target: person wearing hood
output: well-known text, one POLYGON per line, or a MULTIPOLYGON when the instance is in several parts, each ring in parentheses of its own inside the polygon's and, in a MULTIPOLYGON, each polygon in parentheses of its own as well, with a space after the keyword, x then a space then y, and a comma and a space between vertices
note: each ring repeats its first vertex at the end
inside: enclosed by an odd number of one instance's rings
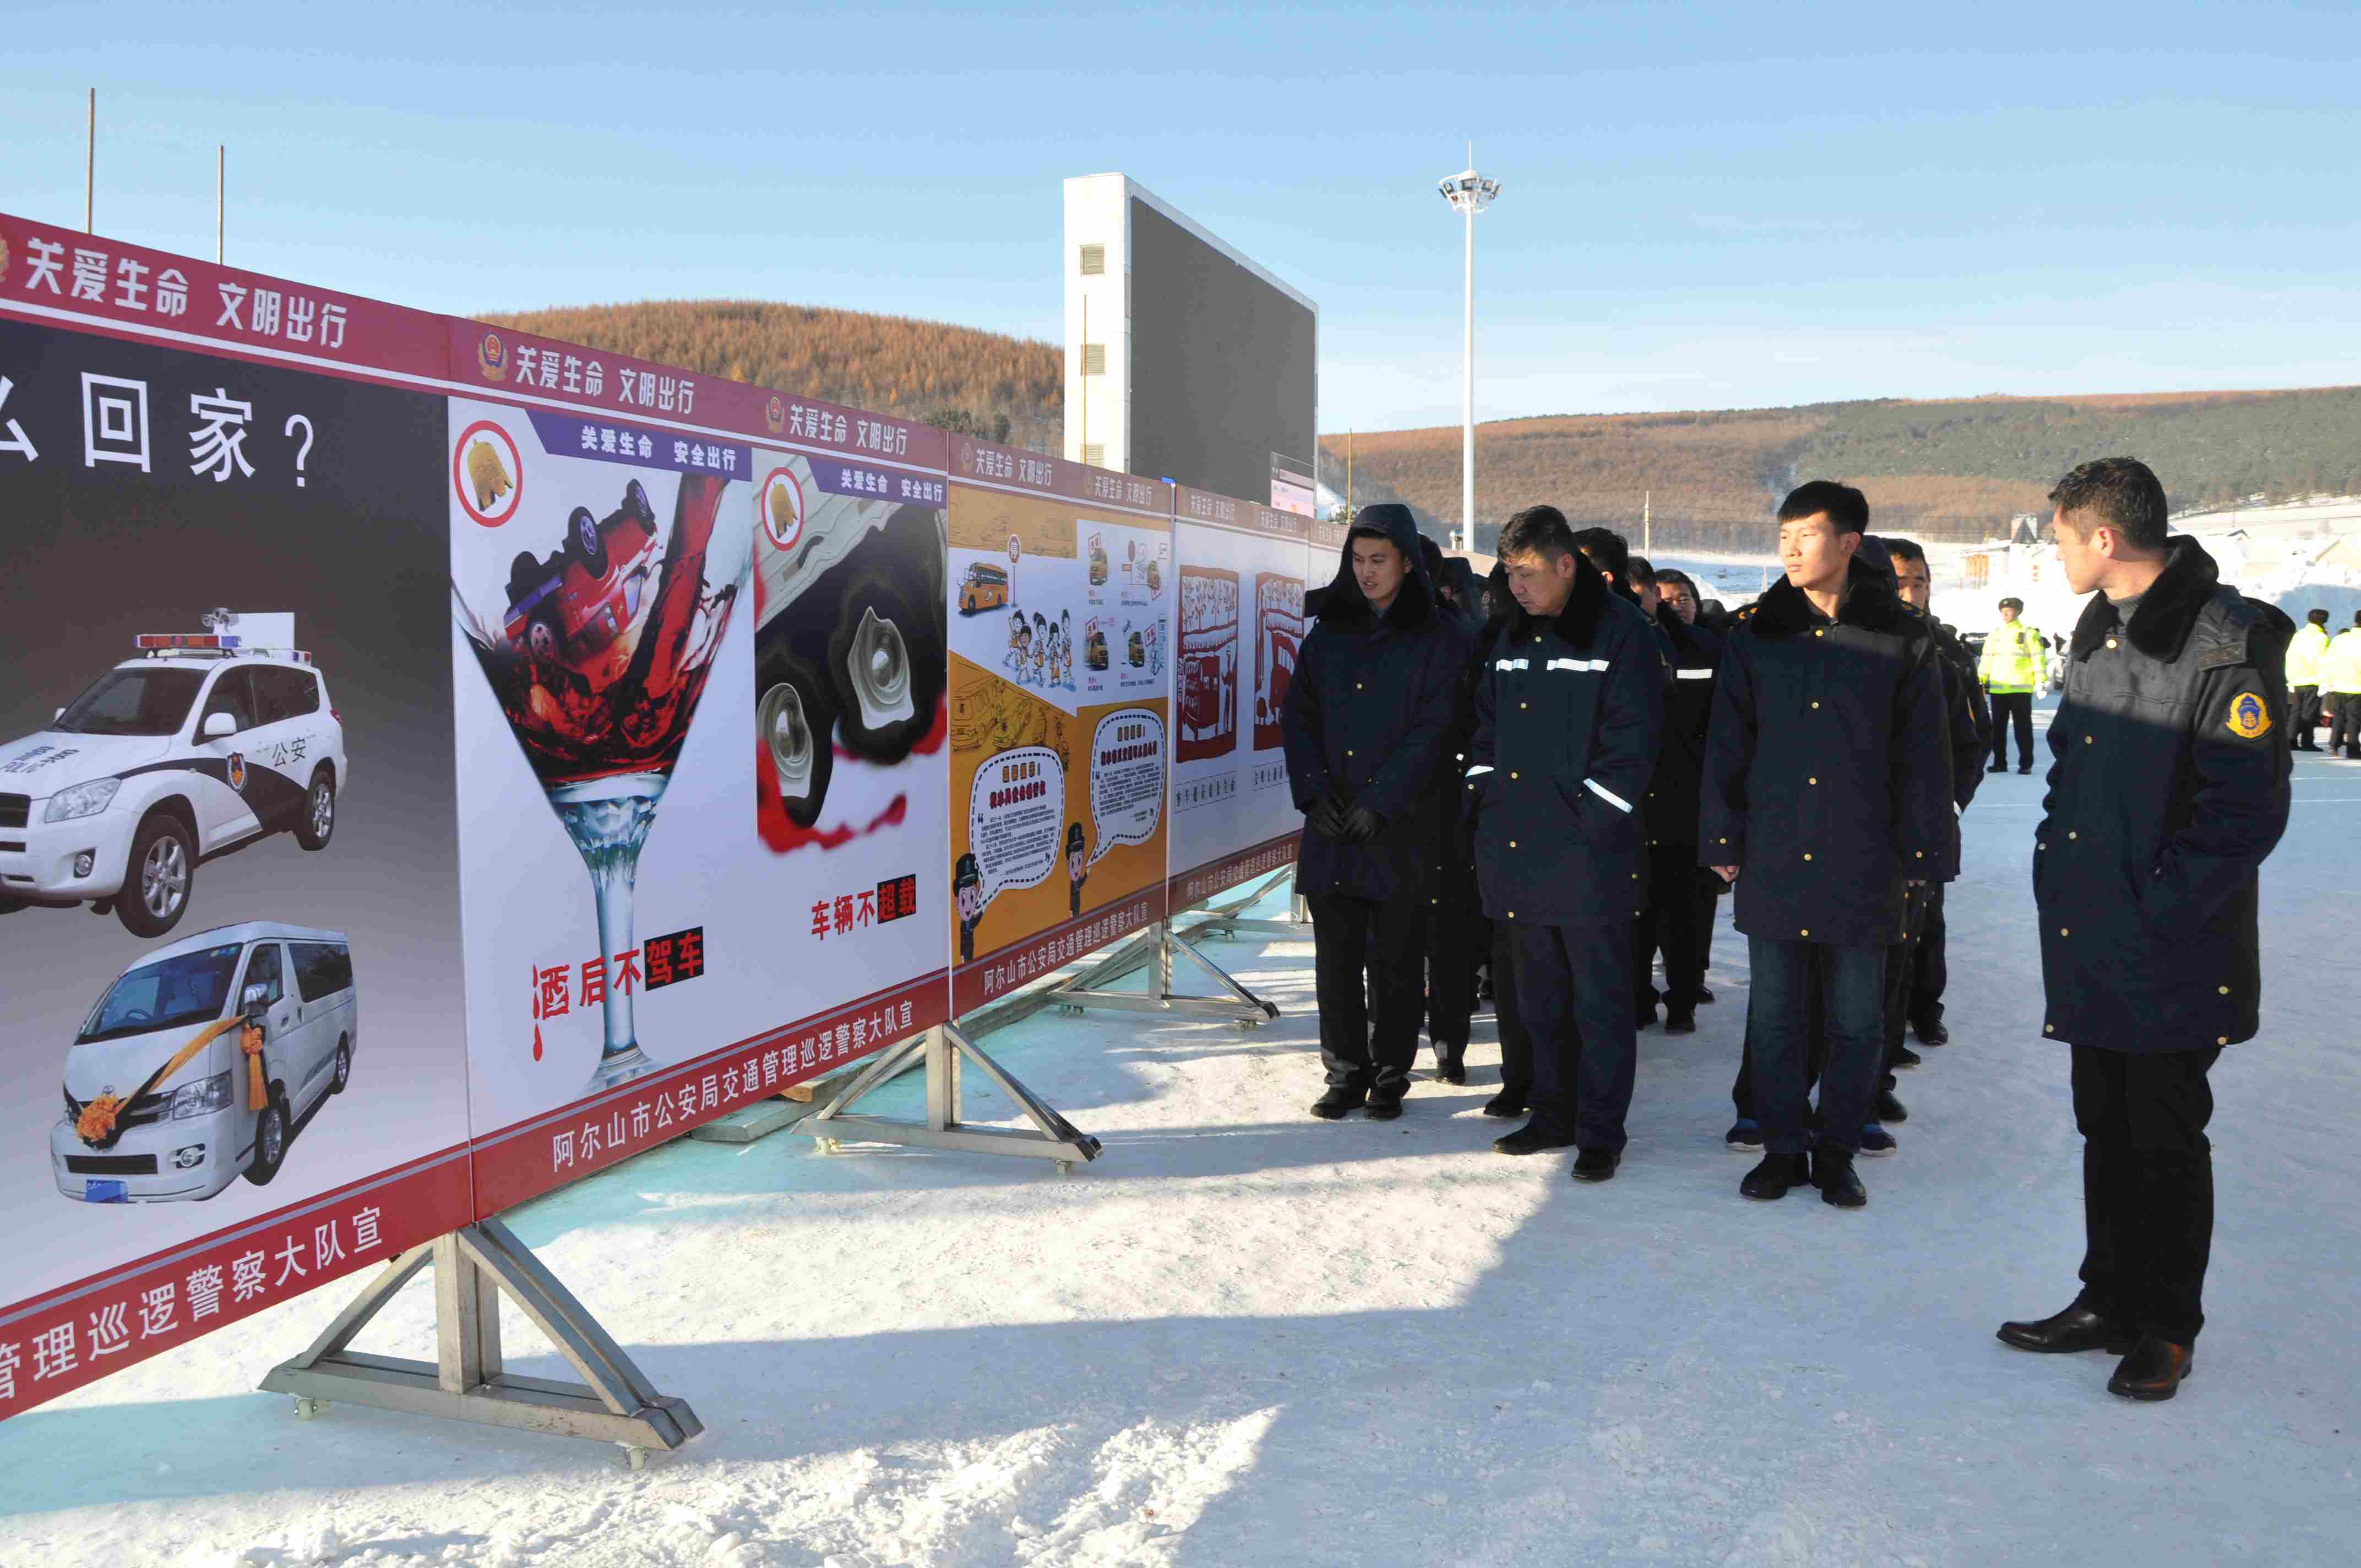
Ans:
POLYGON ((2221 583, 2216 564, 2192 537, 2169 537, 2165 489, 2145 464, 2119 456, 2080 465, 2051 493, 2059 565, 2073 593, 2093 593, 2074 630, 2065 693, 2048 734, 2053 760, 2032 862, 2045 993, 2044 1038, 2069 1046, 2074 1120, 2082 1136, 2086 1246, 2075 1301, 2049 1318, 2004 1323, 1997 1337, 2023 1351, 2121 1354, 2108 1391, 2138 1401, 2171 1399, 2191 1368, 2214 1219, 2209 1071, 2224 1049, 2254 1038, 2259 1027, 2258 870, 2285 830, 2291 802, 2285 652, 2294 627, 2282 613, 2221 583))
POLYGON ((2321 680, 2331 639, 2326 627, 2330 618, 2327 609, 2315 608, 2308 612, 2305 623, 2296 631, 2286 656, 2285 677, 2290 687, 2293 751, 2318 751, 2314 732, 2322 719, 2321 680))
POLYGON ((1883 575, 1858 559, 1869 506, 1859 489, 1822 479, 1797 488, 1780 506, 1780 550, 1786 572, 1726 640, 1701 780, 1699 857, 1734 888, 1734 924, 1749 939, 1752 980, 1747 1048, 1765 1156, 1741 1185, 1741 1196, 1773 1201, 1809 1179, 1828 1203, 1850 1210, 1868 1201, 1852 1165, 1876 1094, 1883 1048, 1886 949, 1903 926, 1905 883, 1943 875, 1952 815, 1941 681, 1927 624, 1905 608, 1883 575), (1809 997, 1816 965, 1824 979, 1828 1058, 1821 1078, 1817 1147, 1805 1127, 1809 997))
POLYGON ((1671 673, 1662 747, 1642 809, 1648 838, 1648 910, 1635 927, 1633 959, 1636 1012, 1642 1020, 1652 1019, 1661 999, 1667 1035, 1696 1032, 1695 1011, 1705 993, 1704 935, 1713 919, 1719 880, 1697 863, 1698 787, 1722 639, 1693 622, 1697 601, 1694 585, 1684 574, 1669 571, 1651 576, 1659 598, 1654 620, 1671 673), (1660 999, 1653 984, 1653 965, 1661 948, 1666 989, 1660 999))
POLYGON ((1621 1158, 1635 1072, 1636 1032, 1630 999, 1630 927, 1644 905, 1645 841, 1639 813, 1661 744, 1666 676, 1652 625, 1577 549, 1577 539, 1557 509, 1538 505, 1516 513, 1502 532, 1499 553, 1518 605, 1476 686, 1477 732, 1465 789, 1484 907, 1513 942, 1517 1002, 1532 1049, 1532 1121, 1494 1146, 1513 1156, 1576 1146, 1575 1178, 1595 1182, 1611 1179, 1621 1158))
POLYGON ((1333 583, 1304 597, 1310 620, 1282 707, 1282 733, 1292 800, 1308 819, 1299 852, 1297 884, 1313 916, 1316 992, 1327 1087, 1312 1113, 1332 1121, 1365 1105, 1373 1120, 1399 1117, 1414 1057, 1421 1014, 1422 938, 1437 853, 1438 793, 1447 789, 1453 725, 1467 641, 1462 623, 1440 611, 1408 507, 1387 502, 1364 508, 1354 518, 1333 583))

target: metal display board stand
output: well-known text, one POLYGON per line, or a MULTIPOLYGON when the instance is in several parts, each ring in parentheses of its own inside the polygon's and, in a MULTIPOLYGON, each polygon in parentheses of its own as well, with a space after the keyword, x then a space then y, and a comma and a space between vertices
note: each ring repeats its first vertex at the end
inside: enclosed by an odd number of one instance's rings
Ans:
POLYGON ((1255 905, 1282 883, 1292 883, 1294 866, 1281 868, 1243 895, 1222 906, 1207 908, 1207 917, 1190 933, 1193 937, 1218 937, 1228 938, 1242 934, 1308 939, 1312 933, 1312 919, 1307 901, 1299 893, 1290 899, 1288 917, 1275 919, 1242 916, 1238 912, 1255 905))
POLYGON ((1102 1148, 1099 1139, 1079 1131, 997 1063, 956 1025, 947 1024, 907 1038, 882 1052, 823 1108, 804 1117, 787 1130, 816 1138, 822 1152, 835 1153, 844 1142, 871 1142, 972 1152, 1039 1157, 1055 1160, 1060 1174, 1070 1173, 1075 1163, 1096 1158, 1102 1148), (860 1100, 922 1059, 926 1073, 927 1119, 923 1124, 844 1112, 860 1100), (1019 1107, 1035 1130, 1029 1131, 972 1126, 962 1123, 962 1078, 965 1066, 972 1066, 1019 1107))
POLYGON ((1248 1029, 1279 1016, 1279 1007, 1257 997, 1177 933, 1168 921, 1159 922, 1095 965, 1048 992, 1049 1003, 1077 1013, 1088 1008, 1156 1014, 1228 1020, 1248 1029), (1226 994, 1212 995, 1177 992, 1172 989, 1175 954, 1185 956, 1226 994), (1149 984, 1144 992, 1107 990, 1111 982, 1145 963, 1150 966, 1149 984))
POLYGON ((701 1432, 702 1424, 685 1400, 661 1395, 581 1304, 511 1231, 495 1219, 486 1219, 412 1248, 397 1258, 336 1317, 304 1353, 270 1371, 260 1386, 264 1391, 293 1395, 300 1418, 308 1420, 335 1402, 615 1442, 628 1450, 631 1469, 642 1468, 649 1450, 674 1451, 701 1432), (356 1352, 351 1343, 407 1284, 430 1266, 434 1269, 438 1360, 428 1363, 356 1352), (504 1293, 584 1379, 577 1384, 504 1372, 498 1300, 504 1293))

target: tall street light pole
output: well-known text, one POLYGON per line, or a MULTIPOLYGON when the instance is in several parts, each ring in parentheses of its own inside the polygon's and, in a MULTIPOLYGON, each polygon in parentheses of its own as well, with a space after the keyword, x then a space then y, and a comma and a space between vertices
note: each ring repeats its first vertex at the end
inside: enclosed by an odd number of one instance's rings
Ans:
POLYGON ((1474 218, 1488 208, 1501 192, 1501 181, 1483 177, 1474 169, 1471 143, 1468 168, 1438 182, 1438 191, 1451 206, 1464 215, 1466 228, 1465 249, 1463 370, 1463 498, 1460 549, 1473 552, 1475 511, 1475 458, 1473 399, 1474 351, 1474 218))

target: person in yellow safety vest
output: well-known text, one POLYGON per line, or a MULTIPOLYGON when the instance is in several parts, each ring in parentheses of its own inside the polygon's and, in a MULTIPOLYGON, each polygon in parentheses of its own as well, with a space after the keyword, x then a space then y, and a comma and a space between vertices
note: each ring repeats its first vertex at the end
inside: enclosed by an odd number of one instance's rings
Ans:
POLYGON ((1999 601, 2001 623, 1985 637, 1979 665, 1979 679, 1990 696, 1993 719, 1993 773, 2006 773, 2007 728, 2013 719, 2021 773, 2031 773, 2033 762, 2032 698, 2037 687, 2047 688, 2048 644, 2039 630, 2022 620, 2023 600, 2013 597, 1999 601))
POLYGON ((2321 676, 2331 641, 2327 630, 2328 611, 2315 607, 2309 612, 2306 622, 2292 637, 2286 658, 2285 674, 2290 690, 2293 751, 2318 751, 2314 732, 2322 716, 2321 676))
POLYGON ((2334 702, 2335 710, 2328 749, 2341 751, 2347 760, 2361 761, 2361 611, 2356 611, 2355 625, 2335 636, 2323 660, 2321 685, 2334 702))

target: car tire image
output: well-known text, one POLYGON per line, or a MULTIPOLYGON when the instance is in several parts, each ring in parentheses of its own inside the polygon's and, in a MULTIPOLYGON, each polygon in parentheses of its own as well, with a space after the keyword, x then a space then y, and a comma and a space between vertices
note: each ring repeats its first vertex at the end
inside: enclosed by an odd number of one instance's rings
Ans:
POLYGON ((546 669, 554 667, 562 663, 565 639, 555 613, 548 610, 539 610, 528 621, 525 632, 525 652, 546 669))
POLYGON ((570 514, 567 526, 566 549, 592 577, 604 577, 609 565, 608 547, 598 520, 588 508, 577 506, 570 514))
POLYGON ((335 1058, 335 1069, 330 1087, 330 1093, 342 1094, 349 1084, 353 1056, 349 1034, 339 1037, 335 1058))
POLYGON ((253 1157, 243 1174, 248 1182, 258 1187, 268 1186, 279 1172, 284 1158, 290 1130, 290 1124, 284 1093, 274 1084, 268 1103, 257 1122, 253 1157))
POLYGON ((865 758, 887 765, 901 762, 931 728, 945 677, 941 636, 932 617, 914 606, 901 589, 881 574, 868 573, 854 577, 848 585, 829 647, 828 674, 833 685, 848 744, 865 758), (873 725, 863 705, 865 686, 869 707, 909 708, 907 716, 880 718, 873 725))
POLYGON ((325 848, 333 837, 335 823, 336 795, 335 781, 329 768, 323 767, 315 771, 303 806, 299 814, 293 833, 300 846, 307 851, 316 851, 325 848))
POLYGON ((115 900, 118 920, 131 934, 145 938, 158 938, 174 928, 185 912, 192 888, 195 855, 189 829, 176 817, 158 812, 145 820, 134 837, 127 857, 123 889, 115 900))
POLYGON ((758 653, 756 673, 758 736, 774 773, 784 807, 796 826, 809 828, 819 817, 833 773, 833 740, 838 715, 836 696, 829 682, 807 662, 789 652, 782 638, 770 651, 758 653))

